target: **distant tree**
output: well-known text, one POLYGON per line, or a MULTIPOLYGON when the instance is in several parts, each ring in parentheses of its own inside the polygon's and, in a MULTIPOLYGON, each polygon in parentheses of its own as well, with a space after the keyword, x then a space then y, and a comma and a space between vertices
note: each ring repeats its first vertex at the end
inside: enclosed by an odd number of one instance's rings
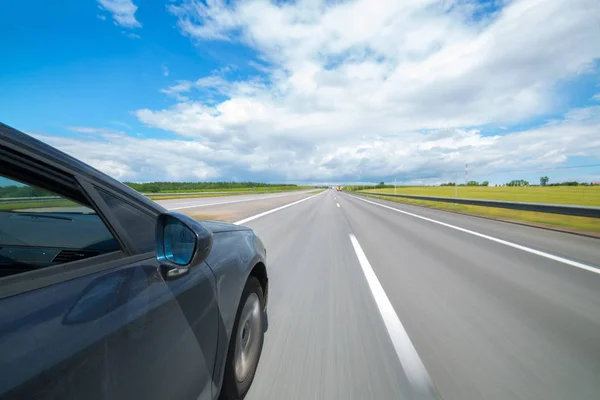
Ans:
POLYGON ((385 184, 384 182, 380 182, 378 186, 382 187, 386 185, 385 184))
POLYGON ((584 182, 570 181, 565 181, 567 182, 553 183, 546 185, 548 186, 588 186, 588 183, 584 182))
POLYGON ((506 186, 518 186, 520 187, 525 186, 529 186, 529 182, 525 180, 521 179, 522 180, 514 180, 506 184, 506 186))
POLYGON ((145 186, 145 191, 149 193, 158 193, 160 192, 160 188, 159 185, 151 184, 145 186))
POLYGON ((483 181, 481 184, 481 186, 488 186, 489 184, 489 182, 487 181, 483 181))
POLYGON ((546 176, 542 176, 541 178, 540 176, 540 185, 542 186, 546 186, 549 180, 550 179, 546 176))
POLYGON ((468 181, 467 184, 467 186, 479 186, 479 183, 476 181, 468 181))

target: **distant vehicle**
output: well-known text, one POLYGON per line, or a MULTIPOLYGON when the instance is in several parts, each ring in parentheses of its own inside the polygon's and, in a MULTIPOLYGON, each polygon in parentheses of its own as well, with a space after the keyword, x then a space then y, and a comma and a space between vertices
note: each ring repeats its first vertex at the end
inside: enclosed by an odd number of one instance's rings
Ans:
POLYGON ((341 185, 340 187, 339 185, 337 188, 337 191, 341 191, 342 189, 341 185))
POLYGON ((170 212, 135 191, 72 157, 0 123, 0 371, 0 399, 190 399, 243 398, 253 380, 263 345, 268 287, 265 246, 250 228, 217 222, 200 222, 181 214, 170 212))

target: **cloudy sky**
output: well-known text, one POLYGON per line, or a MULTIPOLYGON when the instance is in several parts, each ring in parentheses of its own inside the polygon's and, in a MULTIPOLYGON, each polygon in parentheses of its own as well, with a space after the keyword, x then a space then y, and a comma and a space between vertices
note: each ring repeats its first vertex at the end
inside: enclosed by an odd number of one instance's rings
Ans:
POLYGON ((120 180, 247 180, 281 182, 378 182, 433 183, 464 178, 465 164, 469 164, 470 178, 498 183, 521 178, 536 181, 542 173, 555 181, 565 179, 600 180, 600 2, 596 0, 298 0, 294 1, 150 0, 52 1, 3 2, 0 18, 0 91, 0 120, 81 159, 120 180))

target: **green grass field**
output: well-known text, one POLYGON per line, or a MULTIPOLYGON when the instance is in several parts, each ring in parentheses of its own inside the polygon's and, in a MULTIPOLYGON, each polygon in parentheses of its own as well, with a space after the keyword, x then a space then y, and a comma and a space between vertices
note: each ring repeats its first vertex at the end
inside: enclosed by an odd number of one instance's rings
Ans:
MULTIPOLYGON (((454 187, 397 187, 396 194, 467 198, 476 199, 539 203, 562 204, 567 204, 591 206, 600 206, 600 186, 578 186, 534 187, 487 187, 458 186, 454 187)), ((389 188, 385 189, 370 189, 364 190, 371 192, 394 193, 394 188, 389 188)))

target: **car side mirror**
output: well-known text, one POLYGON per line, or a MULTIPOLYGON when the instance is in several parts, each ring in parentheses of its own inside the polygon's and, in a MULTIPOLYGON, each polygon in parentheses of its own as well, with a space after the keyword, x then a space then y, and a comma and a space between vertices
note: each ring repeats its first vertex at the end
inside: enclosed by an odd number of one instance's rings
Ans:
POLYGON ((199 222, 185 215, 177 213, 168 212, 159 215, 156 227, 156 256, 160 266, 162 274, 165 280, 171 280, 183 276, 189 272, 190 268, 204 261, 208 256, 212 247, 213 239, 213 233, 207 228, 199 222))

